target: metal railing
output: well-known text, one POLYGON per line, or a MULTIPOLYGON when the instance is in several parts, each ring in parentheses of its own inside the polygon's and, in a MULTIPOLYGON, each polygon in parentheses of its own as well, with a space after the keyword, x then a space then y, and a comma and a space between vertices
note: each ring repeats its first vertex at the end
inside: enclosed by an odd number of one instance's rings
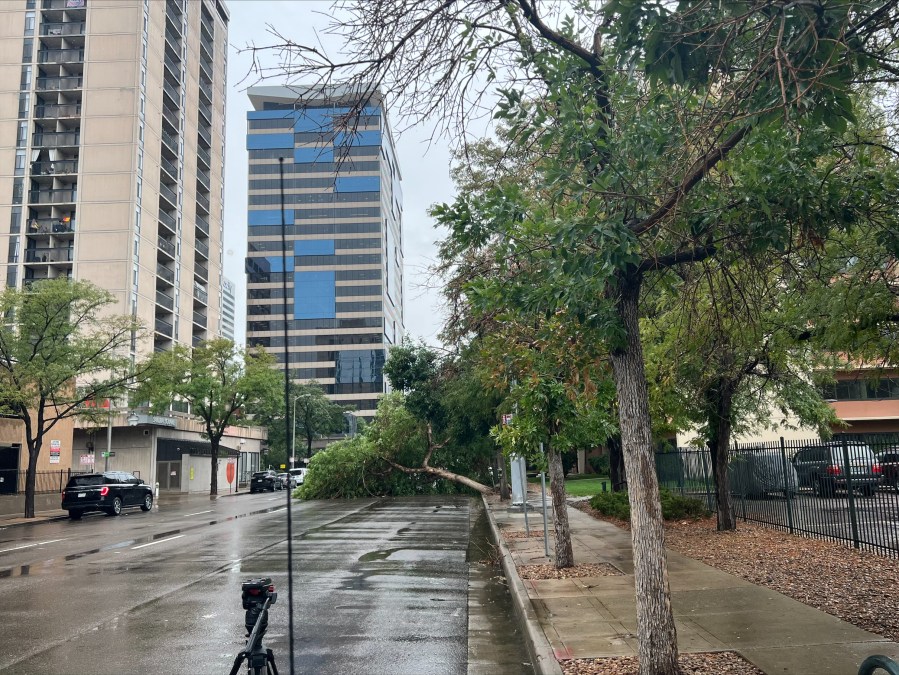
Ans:
POLYGON ((83 35, 85 32, 86 22, 46 22, 41 24, 40 33, 43 36, 66 36, 83 35))
MULTIPOLYGON (((899 510, 899 434, 840 435, 831 440, 813 439, 750 444, 735 444, 730 451, 728 470, 733 515, 738 518, 809 537, 843 542, 855 547, 899 557, 899 523, 894 516, 899 510)), ((656 469, 660 487, 703 500, 711 511, 716 512, 716 487, 710 452, 706 449, 677 449, 656 454, 656 469)))
POLYGON ((69 262, 73 261, 73 247, 67 247, 65 248, 40 248, 26 249, 25 254, 25 263, 52 263, 69 262))
POLYGON ((204 314, 195 311, 193 314, 193 321, 195 324, 205 328, 207 324, 207 318, 204 314))
POLYGON ((196 228, 206 236, 209 237, 209 226, 208 222, 205 218, 201 216, 197 216, 195 220, 196 228))
POLYGON ((51 119, 55 119, 71 117, 76 117, 81 115, 81 104, 43 104, 35 106, 35 118, 51 119))
POLYGON ((78 9, 85 9, 87 4, 87 0, 60 0, 43 0, 42 5, 42 9, 47 10, 60 10, 65 9, 71 11, 78 9))
POLYGON ((199 277, 205 281, 208 281, 208 268, 201 264, 195 264, 194 268, 195 276, 199 277))
POLYGON ((164 119, 167 121, 177 130, 180 128, 180 119, 177 113, 176 113, 164 104, 162 110, 164 119))
POLYGON ((174 180, 177 181, 179 175, 177 166, 167 158, 161 156, 160 160, 160 164, 163 170, 167 172, 170 177, 174 180))
POLYGON ((167 337, 172 337, 174 328, 173 329, 173 324, 157 317, 155 320, 155 331, 167 337))
POLYGON ((161 264, 161 263, 157 265, 157 276, 170 283, 174 283, 175 277, 175 272, 161 264))
POLYGON ((199 61, 201 70, 206 76, 211 83, 212 79, 212 65, 206 59, 202 58, 199 61))
POLYGON ((181 79, 181 67, 180 63, 175 61, 172 57, 165 53, 164 58, 164 63, 165 65, 175 77, 179 83, 181 79))
POLYGON ((54 175, 77 174, 78 170, 78 160, 58 160, 56 161, 33 162, 31 166, 31 173, 32 177, 42 175, 54 175))
POLYGON ((208 260, 209 258, 209 247, 208 243, 201 240, 195 240, 195 250, 208 260))
POLYGON ((164 131, 161 131, 160 133, 163 143, 170 151, 173 155, 178 156, 178 139, 164 131))
POLYGON ((198 146, 197 151, 198 159, 202 160, 202 161, 206 167, 211 167, 211 156, 210 151, 204 148, 198 146))
POLYGON ((156 303, 169 310, 173 310, 174 306, 174 299, 167 294, 161 291, 157 290, 156 293, 156 303))
POLYGON ((200 112, 203 116, 207 122, 211 123, 212 117, 212 113, 211 106, 205 103, 199 102, 198 107, 200 112))
POLYGON ((172 233, 176 233, 177 229, 177 225, 176 221, 174 217, 166 213, 160 209, 158 213, 158 217, 159 221, 169 228, 172 233))
POLYGON ((64 203, 75 202, 77 197, 77 191, 73 189, 59 189, 55 190, 42 190, 29 192, 29 199, 32 204, 39 204, 63 202, 64 203))
POLYGON ((159 187, 160 194, 167 199, 173 207, 177 207, 178 202, 177 199, 177 194, 168 186, 160 182, 159 187))
POLYGON ((84 49, 42 49, 38 51, 37 57, 38 63, 62 63, 83 62, 84 58, 84 49))
POLYGON ((36 91, 59 91, 79 89, 82 87, 83 79, 81 76, 62 76, 58 77, 40 77, 36 79, 36 91))
MULTIPOLYGON (((61 494, 71 476, 82 472, 73 471, 69 468, 51 471, 35 471, 35 494, 49 494, 56 493, 61 494)), ((27 475, 26 470, 8 469, 0 470, 0 495, 4 494, 8 495, 23 494, 25 490, 27 475)))
POLYGON ((180 93, 179 89, 166 80, 163 80, 163 90, 171 99, 176 105, 180 106, 180 93))
POLYGON ((28 221, 27 234, 57 234, 70 233, 75 231, 75 221, 70 218, 66 220, 63 218, 33 218, 28 221))
POLYGON ((208 190, 210 186, 210 173, 199 168, 197 170, 197 177, 200 183, 208 190))
POLYGON ((204 304, 208 304, 208 295, 207 291, 197 284, 194 284, 194 298, 198 300, 204 304))
POLYGON ((198 88, 200 92, 204 95, 209 103, 213 102, 212 101, 212 90, 211 85, 207 83, 200 79, 198 88))
POLYGON ((207 146, 211 146, 211 134, 210 130, 206 128, 201 124, 198 128, 198 137, 204 141, 207 146))
POLYGON ((172 243, 160 236, 158 239, 158 248, 166 253, 173 258, 175 257, 176 249, 175 244, 172 243))
POLYGON ((207 215, 210 210, 210 203, 209 198, 202 194, 197 193, 196 197, 197 205, 203 208, 203 209, 207 215))
POLYGON ((80 132, 43 132, 41 133, 35 133, 33 137, 32 145, 37 146, 54 148, 56 147, 75 146, 80 143, 80 132))

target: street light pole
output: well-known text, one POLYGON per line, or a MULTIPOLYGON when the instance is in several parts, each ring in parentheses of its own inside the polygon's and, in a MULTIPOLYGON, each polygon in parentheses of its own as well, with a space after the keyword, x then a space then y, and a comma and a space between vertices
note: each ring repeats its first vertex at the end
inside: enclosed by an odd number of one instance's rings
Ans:
POLYGON ((296 430, 296 404, 299 396, 295 396, 293 400, 292 427, 292 433, 290 453, 290 468, 293 469, 295 462, 295 452, 296 430))
POLYGON ((104 472, 109 470, 109 458, 111 450, 112 434, 112 403, 110 400, 109 403, 107 432, 107 449, 104 462, 104 472))

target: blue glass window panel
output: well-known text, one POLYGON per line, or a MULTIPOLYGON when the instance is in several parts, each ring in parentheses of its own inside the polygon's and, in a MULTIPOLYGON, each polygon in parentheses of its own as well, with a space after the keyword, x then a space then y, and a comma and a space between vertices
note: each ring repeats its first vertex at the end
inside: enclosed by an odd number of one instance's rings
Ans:
POLYGON ((380 130, 364 130, 366 131, 348 132, 340 132, 335 135, 334 146, 377 146, 381 145, 381 134, 380 130))
POLYGON ((298 240, 294 241, 294 253, 296 256, 315 255, 334 255, 335 251, 335 244, 334 240, 323 240, 298 240))
POLYGON ((333 162, 334 158, 333 152, 333 148, 329 147, 298 147, 294 149, 294 163, 333 162))
POLYGON ((295 132, 313 132, 330 130, 333 126, 332 120, 333 118, 330 110, 320 109, 310 109, 308 110, 299 111, 294 127, 295 132))
MULTIPOLYGON (((266 256, 265 259, 268 262, 270 273, 277 273, 284 272, 283 261, 284 263, 282 256, 266 256)), ((287 271, 292 271, 294 267, 293 256, 287 256, 287 271)))
POLYGON ((376 192, 380 191, 380 176, 338 176, 335 181, 335 192, 376 192))
POLYGON ((383 349, 373 349, 371 350, 342 350, 337 352, 335 378, 335 383, 341 384, 360 383, 383 383, 383 367, 385 360, 385 353, 383 349))
POLYGON ((273 110, 251 111, 247 112, 247 120, 278 119, 293 118, 297 116, 297 111, 279 109, 281 110, 273 110))
POLYGON ((268 133, 264 134, 251 134, 247 136, 247 150, 268 149, 276 149, 285 148, 290 149, 294 148, 294 138, 293 133, 268 133))
MULTIPOLYGON (((248 226, 269 226, 281 224, 281 209, 270 210, 254 210, 248 211, 248 226)), ((294 221, 294 209, 285 209, 284 214, 285 222, 292 225, 294 221)))
POLYGON ((294 272, 294 319, 311 319, 336 318, 336 310, 335 271, 330 271, 294 272))

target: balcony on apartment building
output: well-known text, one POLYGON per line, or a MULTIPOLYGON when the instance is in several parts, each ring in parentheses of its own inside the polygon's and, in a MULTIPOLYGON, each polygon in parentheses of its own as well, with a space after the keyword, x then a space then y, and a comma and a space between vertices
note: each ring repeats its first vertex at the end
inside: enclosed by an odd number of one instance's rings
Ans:
POLYGON ((179 145, 177 137, 163 130, 160 133, 162 140, 162 146, 166 149, 176 158, 178 157, 178 151, 179 145))
POLYGON ((29 200, 31 204, 73 203, 77 201, 77 189, 70 189, 33 190, 29 191, 29 200))
POLYGON ((211 82, 213 80, 212 69, 212 65, 211 61, 201 57, 199 61, 201 71, 205 76, 207 80, 211 82))
POLYGON ((32 179, 36 179, 40 177, 65 176, 77 175, 78 171, 78 159, 65 159, 64 160, 46 161, 38 161, 32 162, 30 175, 32 179))
POLYGON ((202 102, 199 102, 198 107, 202 117, 207 123, 211 125, 212 117, 212 111, 211 106, 202 102))
POLYGON ((167 105, 163 103, 162 111, 164 120, 169 123, 175 132, 177 133, 180 128, 180 117, 178 113, 173 110, 167 105))
POLYGON ((170 187, 163 183, 159 183, 159 188, 160 196, 168 201, 172 208, 176 209, 178 205, 177 195, 175 191, 170 187))
POLYGON ((40 64, 68 64, 83 63, 84 59, 84 49, 64 48, 62 49, 40 49, 37 54, 37 62, 40 64))
POLYGON ((163 82, 163 92, 169 97, 175 108, 180 109, 181 101, 180 90, 178 86, 164 79, 163 82))
POLYGON ((174 216, 171 215, 160 208, 158 212, 158 219, 161 225, 168 229, 172 235, 177 235, 177 222, 174 216))
POLYGON ((170 295, 160 290, 156 290, 156 303, 169 311, 173 311, 174 307, 174 298, 170 295))
POLYGON ((208 282, 208 276, 209 278, 208 269, 205 265, 195 263, 194 267, 194 271, 195 277, 199 278, 202 282, 208 282))
POLYGON ((206 216, 210 211, 210 202, 209 197, 199 192, 196 195, 196 201, 198 208, 202 210, 206 216))
POLYGON ((200 256, 204 258, 208 261, 209 259, 209 246, 208 242, 203 240, 197 239, 195 242, 195 250, 200 256))
POLYGON ((32 140, 32 148, 51 148, 74 147, 80 144, 80 131, 63 131, 61 132, 40 132, 34 133, 32 140))
POLYGON ((196 326, 199 326, 205 329, 207 326, 207 319, 206 315, 196 311, 193 314, 193 321, 196 326))
POLYGON ((74 258, 74 250, 73 247, 32 248, 25 250, 25 263, 51 263, 55 264, 66 263, 71 263, 74 258))
POLYGON ((85 34, 86 23, 82 21, 62 22, 45 22, 40 25, 40 35, 44 37, 82 36, 85 34))
POLYGON ((83 85, 83 77, 79 75, 68 75, 66 76, 43 76, 36 78, 36 91, 65 91, 81 89, 83 85))
POLYGON ((157 263, 157 277, 169 283, 170 284, 174 284, 175 278, 175 272, 161 263, 157 263))
MULTIPOLYGON (((205 98, 207 102, 211 104, 212 100, 212 88, 211 83, 204 80, 202 76, 199 80, 199 91, 205 98)), ((203 101, 202 97, 200 100, 203 101)))
POLYGON ((182 18, 181 9, 175 4, 167 1, 166 6, 166 13, 167 23, 172 29, 176 30, 179 36, 181 35, 182 18))
POLYGON ((177 31, 174 30, 172 24, 167 23, 165 31, 165 39, 169 47, 176 53, 181 53, 181 43, 180 24, 177 31))
POLYGON ((170 80, 176 84, 181 83, 181 63, 167 53, 165 53, 164 57, 165 71, 167 76, 171 78, 170 80))
POLYGON ((67 118, 80 117, 81 113, 81 104, 77 103, 65 103, 61 104, 51 103, 40 103, 34 107, 34 119, 63 119, 67 118))
POLYGON ((204 142, 206 147, 209 148, 211 147, 211 133, 210 129, 203 125, 198 125, 198 137, 204 142))
POLYGON ((197 178, 198 182, 206 191, 210 191, 210 174, 206 171, 198 167, 197 172, 197 178))
POLYGON ((155 318, 155 331, 163 336, 171 338, 173 336, 174 328, 173 324, 165 320, 160 318, 155 318))
POLYGON ((26 230, 26 234, 33 235, 47 235, 51 234, 59 236, 71 234, 75 232, 75 220, 67 216, 62 217, 38 218, 31 218, 28 222, 26 230))
POLYGON ((200 302, 205 305, 208 305, 208 293, 202 285, 195 283, 193 290, 193 295, 194 299, 200 302))
POLYGON ((42 10, 64 10, 70 14, 75 13, 82 14, 87 5, 87 0, 42 0, 41 7, 42 10))
POLYGON ((198 145, 197 150, 197 156, 200 161, 207 169, 211 169, 211 155, 209 150, 198 145))
POLYGON ((159 250, 167 255, 171 260, 175 259, 176 252, 176 248, 175 244, 167 240, 160 235, 158 238, 158 246, 159 250))
POLYGON ((206 237, 210 236, 209 235, 209 227, 208 220, 198 215, 195 220, 196 228, 201 233, 206 237))
POLYGON ((162 169, 166 172, 173 182, 177 182, 179 173, 177 165, 173 162, 165 157, 160 157, 160 165, 162 169))

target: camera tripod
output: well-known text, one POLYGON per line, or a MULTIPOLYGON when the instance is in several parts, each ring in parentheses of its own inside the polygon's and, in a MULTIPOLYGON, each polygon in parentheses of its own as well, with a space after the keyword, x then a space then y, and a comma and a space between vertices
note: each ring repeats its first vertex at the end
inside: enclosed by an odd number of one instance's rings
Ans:
MULTIPOLYGON (((249 675, 279 675, 274 658, 273 651, 264 647, 262 643, 262 638, 267 628, 268 618, 268 608, 272 601, 271 597, 267 599, 259 612, 249 636, 245 647, 236 657, 229 675, 237 675, 242 663, 247 660, 247 667, 249 675)), ((248 609, 248 617, 255 609, 248 609)))

